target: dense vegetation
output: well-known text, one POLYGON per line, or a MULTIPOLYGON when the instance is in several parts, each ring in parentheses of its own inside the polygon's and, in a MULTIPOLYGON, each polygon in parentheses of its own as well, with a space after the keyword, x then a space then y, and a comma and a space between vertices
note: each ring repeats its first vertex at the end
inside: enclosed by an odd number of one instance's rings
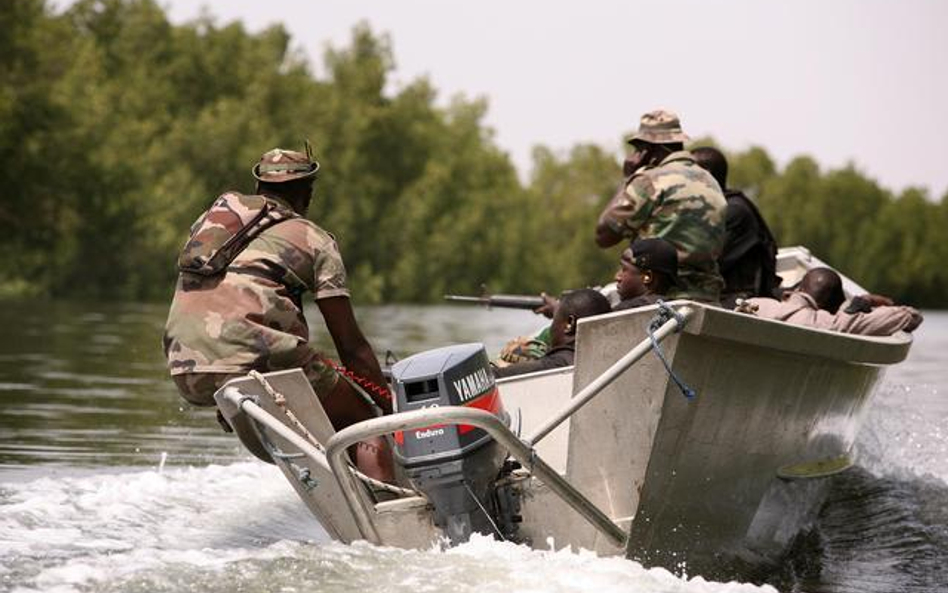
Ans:
MULTIPOLYGON (((300 147, 304 137, 313 141, 323 168, 310 217, 338 236, 359 302, 435 300, 445 292, 477 292, 481 282, 500 292, 533 292, 600 283, 612 277, 619 250, 599 251, 592 242, 594 219, 619 182, 620 169, 613 149, 580 144, 564 155, 538 146, 531 176, 524 184, 484 123, 486 101, 461 97, 442 102, 426 78, 394 86, 391 41, 361 25, 346 47, 327 50, 320 65, 309 64, 279 26, 252 35, 239 22, 221 26, 210 19, 174 26, 154 0, 81 0, 61 14, 41 0, 7 0, 0 4, 0 231, 0 297, 167 298, 174 279, 173 259, 191 221, 224 189, 253 190, 248 168, 271 146, 300 147)), ((804 244, 875 291, 925 306, 946 306, 948 243, 939 240, 948 224, 948 198, 935 203, 920 188, 893 195, 852 167, 824 172, 810 157, 798 157, 780 171, 762 148, 754 148, 731 156, 734 183, 755 196, 781 244, 804 244)))

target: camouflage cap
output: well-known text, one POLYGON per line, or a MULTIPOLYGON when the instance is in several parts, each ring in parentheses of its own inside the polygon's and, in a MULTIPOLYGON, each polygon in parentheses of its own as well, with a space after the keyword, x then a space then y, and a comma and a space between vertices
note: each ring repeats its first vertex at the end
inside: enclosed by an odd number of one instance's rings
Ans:
POLYGON ((253 176, 260 181, 271 183, 280 183, 315 176, 319 168, 319 164, 309 154, 296 151, 275 148, 262 155, 261 159, 252 169, 253 176))
POLYGON ((628 138, 626 142, 631 143, 636 140, 655 144, 684 143, 690 139, 682 130, 679 118, 675 113, 665 110, 655 110, 644 114, 641 118, 638 131, 628 138))

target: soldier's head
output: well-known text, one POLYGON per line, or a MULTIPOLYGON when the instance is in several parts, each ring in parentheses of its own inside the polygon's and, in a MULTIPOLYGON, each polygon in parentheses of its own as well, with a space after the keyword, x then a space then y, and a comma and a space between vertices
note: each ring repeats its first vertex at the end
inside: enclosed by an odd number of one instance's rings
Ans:
POLYGON ((615 277, 618 295, 625 300, 648 294, 666 295, 672 287, 679 286, 677 251, 667 240, 657 238, 635 240, 622 254, 619 268, 615 277))
POLYGON ((598 291, 591 289, 580 289, 563 293, 560 298, 551 325, 551 346, 556 347, 567 344, 574 340, 578 320, 585 317, 607 313, 612 310, 608 300, 598 291))
POLYGON ((703 146, 691 150, 697 164, 710 173, 718 183, 723 192, 726 187, 728 172, 728 163, 724 154, 719 150, 713 147, 707 146, 703 146))
POLYGON ((263 154, 260 160, 252 169, 253 176, 257 181, 257 193, 275 195, 284 199, 300 214, 305 214, 311 200, 313 185, 320 165, 312 157, 308 142, 305 153, 301 152, 275 148, 263 154))
POLYGON ((832 269, 823 267, 810 270, 805 274, 797 289, 811 296, 819 309, 825 310, 835 314, 845 299, 845 294, 843 290, 841 277, 832 269))
POLYGON ((684 143, 690 138, 683 132, 678 116, 671 111, 663 110, 654 110, 641 116, 639 127, 635 133, 626 140, 633 150, 624 163, 624 170, 626 175, 630 175, 640 167, 657 165, 663 159, 673 152, 683 150, 684 143))

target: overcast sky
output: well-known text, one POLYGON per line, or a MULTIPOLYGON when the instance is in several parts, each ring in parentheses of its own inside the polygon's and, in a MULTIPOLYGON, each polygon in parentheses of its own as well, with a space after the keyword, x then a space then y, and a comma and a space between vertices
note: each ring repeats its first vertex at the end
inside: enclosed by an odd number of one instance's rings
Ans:
POLYGON ((848 162, 896 192, 910 185, 925 185, 937 199, 948 191, 948 36, 948 2, 941 0, 789 0, 780 2, 707 0, 638 2, 615 0, 561 2, 533 0, 481 0, 462 2, 427 0, 159 0, 177 24, 197 17, 204 6, 222 24, 239 18, 252 32, 276 21, 283 23, 317 66, 327 45, 345 46, 356 22, 367 20, 374 31, 391 34, 396 62, 396 85, 427 74, 444 102, 456 92, 489 99, 488 125, 496 130, 496 139, 525 174, 529 169, 531 147, 539 143, 564 152, 575 143, 591 142, 619 150, 621 135, 636 126, 641 113, 660 106, 677 111, 691 136, 712 135, 728 150, 760 144, 783 165, 796 154, 811 154, 825 167, 838 167, 848 162))

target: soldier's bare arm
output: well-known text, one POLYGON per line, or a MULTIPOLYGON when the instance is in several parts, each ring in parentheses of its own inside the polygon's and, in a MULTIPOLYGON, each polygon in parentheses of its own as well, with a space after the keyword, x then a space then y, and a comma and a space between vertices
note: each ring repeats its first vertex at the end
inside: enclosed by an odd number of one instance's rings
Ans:
MULTIPOLYGON (((320 299, 316 302, 324 319, 342 363, 354 373, 382 387, 386 387, 386 381, 382 373, 377 359, 369 343, 362 333, 354 316, 349 298, 340 296, 320 299)), ((392 413, 391 400, 371 391, 367 390, 379 407, 386 413, 392 413)))

